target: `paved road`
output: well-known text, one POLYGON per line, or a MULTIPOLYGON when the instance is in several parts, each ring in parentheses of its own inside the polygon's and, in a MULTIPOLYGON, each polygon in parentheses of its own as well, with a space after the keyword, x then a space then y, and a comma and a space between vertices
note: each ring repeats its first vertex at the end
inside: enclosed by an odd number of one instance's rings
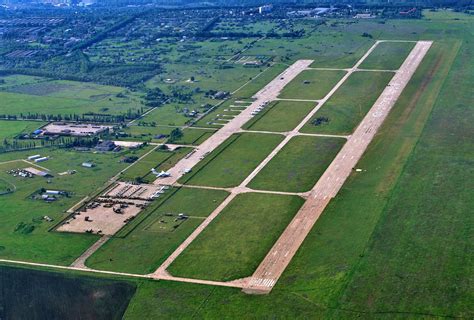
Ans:
POLYGON ((270 292, 315 223, 331 199, 336 195, 364 152, 410 79, 432 44, 428 41, 420 41, 415 46, 407 58, 373 106, 331 164, 316 184, 307 200, 300 210, 272 248, 251 277, 246 279, 247 287, 242 290, 247 293, 261 294, 270 292))

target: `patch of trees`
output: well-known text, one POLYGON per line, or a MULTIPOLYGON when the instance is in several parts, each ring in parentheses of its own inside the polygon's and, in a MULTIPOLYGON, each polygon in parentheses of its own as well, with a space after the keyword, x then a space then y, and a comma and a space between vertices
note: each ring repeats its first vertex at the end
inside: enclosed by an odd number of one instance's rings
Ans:
POLYGON ((146 106, 156 108, 154 107, 159 107, 165 103, 168 98, 168 96, 159 88, 154 88, 152 89, 148 89, 144 97, 144 103, 146 106))
POLYGON ((1 71, 1 74, 21 74, 46 77, 54 79, 59 79, 76 81, 93 82, 101 84, 128 87, 139 87, 146 81, 150 79, 160 72, 161 68, 159 64, 115 64, 95 62, 91 62, 85 54, 79 51, 76 51, 68 55, 60 56, 49 59, 40 59, 39 63, 35 63, 28 61, 20 62, 7 66, 6 70, 1 71))
POLYGON ((183 133, 181 129, 180 128, 176 128, 171 131, 167 142, 169 143, 173 143, 173 142, 177 141, 183 137, 183 133))
POLYGON ((318 126, 324 124, 329 123, 329 121, 330 121, 328 117, 320 116, 322 117, 318 117, 312 120, 311 122, 314 126, 318 126))
POLYGON ((135 110, 129 109, 126 113, 118 115, 104 114, 94 113, 90 112, 82 114, 51 114, 29 113, 25 114, 21 113, 19 115, 13 114, 0 114, 0 119, 5 120, 27 120, 56 121, 84 122, 103 123, 121 123, 136 119, 140 117, 143 113, 144 109, 133 111, 135 110))

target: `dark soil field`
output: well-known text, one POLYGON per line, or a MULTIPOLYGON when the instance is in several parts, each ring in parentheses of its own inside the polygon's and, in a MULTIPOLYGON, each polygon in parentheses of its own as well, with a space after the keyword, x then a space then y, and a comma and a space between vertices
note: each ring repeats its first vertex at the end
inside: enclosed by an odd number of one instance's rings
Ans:
POLYGON ((76 277, 69 275, 8 267, 0 267, 0 319, 113 319, 121 319, 136 289, 135 285, 126 282, 87 277, 76 277))

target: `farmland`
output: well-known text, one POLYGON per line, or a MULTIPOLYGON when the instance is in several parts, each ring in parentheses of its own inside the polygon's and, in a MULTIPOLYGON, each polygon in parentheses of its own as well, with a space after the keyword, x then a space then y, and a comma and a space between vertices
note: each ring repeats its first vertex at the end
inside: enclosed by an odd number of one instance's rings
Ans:
POLYGON ((331 15, 314 19, 286 13, 279 6, 266 16, 236 8, 165 9, 144 11, 139 7, 115 14, 102 16, 99 8, 77 9, 79 16, 46 28, 41 35, 6 39, 0 54, 0 117, 0 139, 4 142, 0 152, 0 256, 2 269, 0 318, 42 317, 45 310, 56 318, 72 318, 82 309, 84 318, 166 319, 171 318, 313 318, 322 319, 383 318, 472 318, 472 214, 472 124, 472 15, 450 10, 424 10, 420 19, 356 19, 339 17, 340 7, 331 15), (94 223, 86 213, 101 202, 121 224, 114 234, 89 231, 59 233, 58 226, 71 222, 94 223), (109 125, 105 132, 72 137, 67 131, 56 135, 31 133, 51 121, 109 125), (388 114, 366 149, 356 142, 382 114, 374 106, 379 96, 390 97, 396 96, 388 114), (77 30, 65 31, 71 23, 83 19, 84 37, 68 47, 58 39, 79 37, 77 30), (268 256, 285 256, 288 262, 280 275, 271 274, 275 265, 265 265, 268 256), (307 236, 293 253, 284 243, 297 243, 297 237, 286 237, 297 229, 307 236), (265 295, 248 295, 253 280, 268 287, 265 295), (9 53, 33 48, 38 52, 29 58, 10 58, 9 53), (363 156, 346 168, 338 165, 354 156, 356 147, 363 156), (412 70, 405 88, 395 81, 412 70), (316 216, 314 226, 306 219, 322 207, 322 214, 316 216), (111 140, 121 144, 105 150, 99 147, 111 140), (139 213, 129 219, 123 212, 131 208, 139 213), (418 66, 413 51, 423 58, 418 66), (340 190, 330 184, 342 180, 340 190), (90 43, 90 32, 100 32, 90 43), (311 203, 311 214, 302 215, 311 203))

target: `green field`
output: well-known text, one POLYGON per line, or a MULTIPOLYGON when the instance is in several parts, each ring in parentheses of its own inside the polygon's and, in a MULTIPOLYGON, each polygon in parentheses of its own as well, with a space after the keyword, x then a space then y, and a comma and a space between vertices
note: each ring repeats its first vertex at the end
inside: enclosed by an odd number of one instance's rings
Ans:
POLYGON ((173 263, 168 270, 174 275, 195 278, 218 280, 229 280, 249 276, 253 272, 302 204, 304 199, 294 196, 286 196, 249 193, 240 195, 233 200, 220 214, 173 263))
POLYGON ((346 81, 309 121, 301 130, 301 132, 310 133, 341 134, 351 134, 356 127, 373 105, 388 83, 393 76, 393 73, 385 72, 355 72, 346 81), (327 118, 328 122, 324 122, 316 125, 312 123, 321 118, 327 118))
POLYGON ((14 83, 10 86, 5 86, 0 88, 0 97, 2 104, 1 114, 14 115, 40 114, 53 115, 69 115, 74 114, 81 115, 89 112, 96 113, 117 115, 126 113, 130 110, 139 111, 146 107, 141 104, 140 98, 136 93, 127 91, 123 88, 82 82, 59 80, 53 80, 35 81, 36 77, 32 77, 31 81, 24 84, 26 76, 18 76, 21 78, 15 81, 9 79, 7 83, 14 83))
POLYGON ((310 190, 324 172, 342 146, 346 141, 345 139, 302 136, 298 136, 291 139, 287 145, 272 159, 254 179, 250 182, 249 187, 254 189, 291 192, 305 192, 310 190))
POLYGON ((313 60, 315 60, 311 66, 315 68, 349 68, 353 67, 356 63, 367 51, 371 45, 373 45, 372 41, 357 39, 349 39, 344 43, 346 46, 351 43, 350 49, 346 51, 334 49, 332 48, 326 51, 322 54, 318 52, 318 56, 313 60))
POLYGON ((0 179, 0 196, 6 194, 10 193, 15 191, 15 185, 14 185, 11 183, 2 179, 0 179))
POLYGON ((192 173, 183 177, 180 181, 187 184, 196 185, 220 187, 231 187, 236 186, 242 182, 265 158, 283 139, 279 135, 267 134, 243 133, 245 134, 237 134, 231 137, 202 161, 194 168, 192 173))
POLYGON ((322 99, 334 86, 343 76, 346 72, 342 71, 313 70, 305 70, 297 76, 284 88, 278 98, 287 99, 292 99, 315 100, 322 99))
MULTIPOLYGON (((131 125, 113 134, 106 137, 113 140, 134 141, 161 143, 169 142, 167 136, 169 136, 170 132, 177 127, 155 125, 157 126, 131 125)), ((212 135, 215 131, 215 129, 209 128, 203 128, 201 129, 184 127, 186 128, 181 129, 183 136, 175 141, 168 143, 188 145, 199 145, 212 135)))
POLYGON ((372 53, 368 56, 360 66, 361 69, 393 70, 397 70, 399 68, 414 46, 414 42, 383 42, 379 43, 372 53))
POLYGON ((30 133, 45 124, 44 122, 36 121, 0 121, 0 140, 14 138, 22 133, 30 133))
POLYGON ((316 104, 312 102, 300 102, 278 101, 267 107, 243 126, 244 129, 256 131, 261 131, 284 132, 293 130, 315 106, 316 104))
POLYGON ((86 261, 89 267, 125 272, 144 273, 153 272, 194 229, 227 197, 228 193, 222 191, 186 188, 181 188, 161 203, 138 224, 133 226, 132 230, 122 238, 113 238, 89 259, 86 261), (180 223, 174 221, 178 213, 183 213, 192 217, 180 223), (164 215, 173 213, 173 217, 169 218, 164 215), (174 224, 178 224, 178 228, 173 228, 174 224))

